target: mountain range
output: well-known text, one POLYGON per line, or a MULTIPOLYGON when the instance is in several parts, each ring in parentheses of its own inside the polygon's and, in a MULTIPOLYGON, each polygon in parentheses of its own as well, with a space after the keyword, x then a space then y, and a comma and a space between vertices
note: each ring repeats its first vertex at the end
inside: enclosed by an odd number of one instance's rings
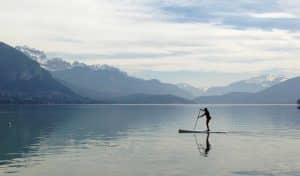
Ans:
MULTIPOLYGON (((221 95, 234 92, 240 92, 253 93, 261 91, 267 88, 277 84, 288 79, 284 76, 262 75, 244 80, 234 82, 226 86, 212 87, 207 89, 207 90, 195 87, 185 83, 173 84, 167 84, 172 85, 173 89, 177 89, 177 91, 167 90, 158 94, 164 94, 166 93, 187 98, 195 98, 199 96, 221 95)), ((17 46, 16 49, 20 50, 33 59, 40 63, 42 67, 54 73, 57 72, 64 72, 67 70, 77 69, 74 67, 84 67, 86 72, 86 69, 94 70, 94 74, 102 74, 97 72, 97 70, 111 70, 111 77, 115 74, 119 74, 120 70, 116 68, 106 65, 98 66, 100 65, 87 65, 83 63, 77 62, 70 63, 65 61, 61 58, 47 58, 46 53, 40 50, 28 47, 29 46, 17 46)), ((142 90, 137 90, 132 92, 139 94, 140 93, 146 93, 157 94, 158 91, 151 92, 147 91, 143 91, 144 87, 142 90)), ((87 87, 88 91, 94 92, 95 87, 87 87)), ((54 74, 57 78, 67 82, 69 82, 63 78, 59 78, 59 74, 54 74)), ((95 89, 97 89, 98 94, 103 92, 99 86, 95 89)), ((82 90, 82 84, 78 88, 82 90)), ((92 81, 97 82, 97 80, 90 80, 92 81)), ((124 95, 129 93, 121 93, 124 95)), ((126 74, 125 71, 121 73, 126 74)), ((99 81, 103 83, 103 80, 99 81)), ((106 93, 109 91, 103 91, 106 93)), ((71 72, 70 70, 66 72, 71 72)), ((113 92, 114 94, 118 92, 113 92)), ((126 76, 130 77, 129 75, 126 76)), ((126 82, 123 83, 126 84, 126 82)))
POLYGON ((192 93, 173 84, 165 83, 155 79, 150 80, 146 80, 134 77, 131 76, 117 68, 106 65, 88 65, 78 62, 69 63, 60 58, 48 59, 42 51, 28 47, 17 46, 16 48, 37 62, 42 61, 40 62, 41 66, 51 72, 52 75, 63 84, 70 89, 80 95, 86 97, 99 100, 131 95, 133 94, 138 95, 144 94, 153 95, 172 95, 185 98, 191 98, 196 97, 192 93))
POLYGON ((100 99, 107 99, 116 97, 121 96, 126 96, 134 94, 164 95, 168 94, 187 98, 192 96, 189 93, 183 90, 172 84, 163 83, 158 80, 153 79, 151 80, 146 80, 133 77, 128 75, 127 73, 123 72, 116 68, 107 66, 92 67, 85 65, 76 66, 66 70, 52 72, 52 74, 56 79, 61 81, 65 85, 70 88, 75 92, 83 96, 100 99))
MULTIPOLYGON (((167 104, 178 103, 188 103, 193 102, 173 95, 161 94, 159 91, 166 89, 177 91, 182 91, 175 87, 165 83, 161 83, 157 80, 146 80, 130 77, 125 73, 116 68, 104 65, 100 66, 95 65, 90 66, 77 62, 71 64, 58 58, 48 59, 43 52, 35 49, 22 50, 21 48, 14 48, 2 42, 0 44, 0 103, 12 103, 16 104, 31 103, 39 104, 50 103, 130 103, 163 103, 167 104), (134 84, 126 90, 129 92, 136 87, 133 86, 140 84, 142 86, 148 85, 151 88, 146 91, 158 91, 157 94, 130 94, 126 95, 115 92, 118 88, 112 90, 112 92, 108 91, 103 93, 104 97, 100 100, 94 97, 86 98, 85 94, 80 95, 72 90, 71 89, 77 90, 79 88, 70 84, 72 81, 57 79, 51 75, 62 73, 62 70, 77 73, 78 69, 80 74, 86 73, 86 78, 99 76, 103 78, 109 78, 107 83, 112 84, 116 84, 124 78, 124 80, 134 84), (104 98, 110 93, 112 94, 108 98, 104 98), (158 88, 155 88, 156 85, 162 86, 158 88)), ((86 85, 79 79, 74 81, 75 85, 79 81, 80 85, 86 85)), ((111 89, 104 86, 106 82, 99 84, 111 91, 111 89)), ((91 93, 86 88, 85 86, 84 91, 91 93)), ((126 87, 122 87, 118 90, 126 89, 126 87)), ((93 89, 98 93, 99 93, 97 89, 93 89)), ((85 79, 85 77, 80 78, 85 79)))
POLYGON ((212 87, 206 90, 197 88, 184 83, 176 84, 163 83, 156 79, 148 80, 133 77, 122 71, 117 68, 106 65, 87 65, 83 63, 77 62, 70 63, 61 58, 48 58, 44 52, 36 49, 24 46, 17 46, 16 49, 22 52, 24 57, 24 55, 40 64, 40 68, 48 73, 50 72, 57 83, 67 89, 82 97, 87 97, 94 100, 105 100, 105 102, 118 103, 195 103, 193 102, 202 103, 295 103, 296 99, 300 97, 296 91, 299 90, 299 78, 288 79, 283 76, 264 75, 255 77, 245 80, 234 82, 226 86, 212 87))

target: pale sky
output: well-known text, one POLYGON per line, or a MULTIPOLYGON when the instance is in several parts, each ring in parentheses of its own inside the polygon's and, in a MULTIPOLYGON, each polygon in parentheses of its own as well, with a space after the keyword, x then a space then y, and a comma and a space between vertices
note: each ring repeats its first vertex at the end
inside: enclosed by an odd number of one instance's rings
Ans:
POLYGON ((132 75, 144 78, 154 78, 173 83, 186 82, 198 87, 206 87, 226 84, 232 81, 268 73, 283 74, 294 76, 300 74, 300 0, 294 0, 71 0, 67 1, 57 0, 0 0, 0 21, 1 27, 0 40, 12 45, 25 45, 45 51, 51 56, 57 55, 71 61, 78 60, 90 64, 106 64, 118 67, 132 75))

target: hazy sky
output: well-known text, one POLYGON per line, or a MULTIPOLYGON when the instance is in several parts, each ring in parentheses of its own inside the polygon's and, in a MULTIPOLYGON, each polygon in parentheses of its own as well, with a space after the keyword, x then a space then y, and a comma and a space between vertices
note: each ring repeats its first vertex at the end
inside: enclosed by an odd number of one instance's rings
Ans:
POLYGON ((133 75, 145 78, 156 78, 169 82, 186 82, 201 87, 225 84, 234 80, 242 79, 261 74, 270 73, 296 75, 300 73, 300 0, 294 0, 144 0, 71 0, 67 1, 57 0, 0 0, 0 21, 1 27, 0 40, 13 45, 26 45, 43 50, 53 55, 60 55, 69 60, 78 60, 88 63, 107 64, 117 66, 133 75))

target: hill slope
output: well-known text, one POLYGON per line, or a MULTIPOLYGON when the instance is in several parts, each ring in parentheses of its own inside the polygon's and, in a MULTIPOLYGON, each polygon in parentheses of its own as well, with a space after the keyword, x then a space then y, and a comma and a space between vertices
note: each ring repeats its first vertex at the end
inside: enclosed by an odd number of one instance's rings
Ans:
POLYGON ((289 103, 293 104, 297 102, 297 98, 298 100, 300 97, 300 77, 295 77, 297 78, 293 78, 286 81, 278 84, 262 91, 256 94, 255 95, 253 98, 256 102, 271 103, 273 102, 287 104, 285 103, 289 103))
POLYGON ((20 102, 21 103, 27 102, 32 103, 62 103, 67 102, 78 101, 83 100, 67 88, 54 79, 49 72, 40 67, 40 65, 18 50, 0 41, 0 92, 1 102, 11 103, 15 102, 16 103, 20 102))

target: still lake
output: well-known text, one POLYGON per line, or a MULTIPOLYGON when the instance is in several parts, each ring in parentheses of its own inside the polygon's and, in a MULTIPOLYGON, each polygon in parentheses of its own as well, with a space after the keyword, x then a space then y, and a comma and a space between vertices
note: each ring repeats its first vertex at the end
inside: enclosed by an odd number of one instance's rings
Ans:
MULTIPOLYGON (((178 134, 177 129, 192 129, 198 112, 199 105, 0 105, 0 176, 97 176, 101 175, 106 176, 181 176, 185 175, 194 176, 203 175, 207 176, 228 175, 238 176, 283 175, 300 175, 300 110, 294 105, 208 105, 212 117, 211 126, 212 131, 229 131, 225 134, 178 134)), ((205 130, 204 119, 200 119, 198 129, 205 130)))

